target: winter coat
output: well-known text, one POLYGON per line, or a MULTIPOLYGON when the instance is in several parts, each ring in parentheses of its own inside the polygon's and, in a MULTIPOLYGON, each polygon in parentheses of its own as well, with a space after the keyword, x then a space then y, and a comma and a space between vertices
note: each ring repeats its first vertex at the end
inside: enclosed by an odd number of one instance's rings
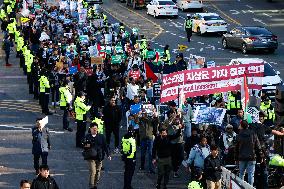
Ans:
POLYGON ((43 152, 48 152, 48 150, 50 147, 50 138, 49 129, 46 127, 42 128, 42 131, 39 131, 37 127, 33 127, 35 128, 32 128, 32 138, 33 136, 32 143, 32 154, 37 155, 42 153, 43 152))

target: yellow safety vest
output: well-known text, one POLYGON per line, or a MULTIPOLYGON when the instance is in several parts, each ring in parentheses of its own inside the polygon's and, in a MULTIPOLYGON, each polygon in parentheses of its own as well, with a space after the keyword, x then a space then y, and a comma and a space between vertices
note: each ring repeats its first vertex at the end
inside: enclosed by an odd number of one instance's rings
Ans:
POLYGON ((123 137, 122 140, 122 150, 124 154, 128 154, 130 151, 131 149, 131 154, 126 157, 130 159, 133 158, 134 158, 136 150, 136 143, 135 139, 131 137, 132 138, 126 139, 123 137))
POLYGON ((67 86, 63 87, 61 87, 59 88, 60 96, 60 106, 62 107, 66 107, 68 102, 69 103, 70 103, 72 99, 72 95, 70 91, 69 92, 69 87, 67 86))
POLYGON ((200 183, 196 181, 193 181, 189 183, 188 188, 189 189, 203 189, 200 183))
POLYGON ((92 122, 92 123, 96 123, 98 126, 98 133, 100 134, 104 134, 104 121, 103 120, 96 117, 92 122))
POLYGON ((230 93, 228 97, 227 110, 236 109, 240 109, 241 107, 241 101, 239 100, 237 100, 237 106, 236 104, 236 100, 235 96, 234 96, 230 93))
POLYGON ((82 99, 79 97, 77 97, 74 103, 75 110, 76 116, 76 120, 80 120, 80 121, 84 120, 84 116, 87 112, 88 110, 89 112, 90 107, 84 104, 83 99, 82 99))
POLYGON ((260 110, 261 110, 267 114, 267 118, 266 116, 265 119, 272 120, 274 121, 275 120, 275 116, 274 107, 271 111, 271 108, 270 110, 271 102, 270 100, 269 104, 266 105, 264 102, 261 102, 260 110))
POLYGON ((43 75, 44 76, 41 76, 39 80, 40 86, 40 92, 45 93, 46 92, 46 88, 50 88, 50 86, 49 81, 47 77, 43 75))

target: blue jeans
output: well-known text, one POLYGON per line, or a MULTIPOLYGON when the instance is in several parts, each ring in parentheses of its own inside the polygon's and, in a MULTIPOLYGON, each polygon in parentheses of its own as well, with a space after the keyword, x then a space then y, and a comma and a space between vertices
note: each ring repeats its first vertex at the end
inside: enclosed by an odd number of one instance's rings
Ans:
POLYGON ((141 148, 141 168, 144 169, 145 161, 147 153, 148 153, 148 161, 149 171, 154 171, 153 165, 152 162, 152 154, 153 140, 149 139, 142 139, 141 142, 140 146, 141 148))
POLYGON ((248 174, 248 183, 253 186, 254 180, 255 169, 256 161, 240 161, 239 164, 239 177, 244 180, 244 178, 245 170, 248 174))

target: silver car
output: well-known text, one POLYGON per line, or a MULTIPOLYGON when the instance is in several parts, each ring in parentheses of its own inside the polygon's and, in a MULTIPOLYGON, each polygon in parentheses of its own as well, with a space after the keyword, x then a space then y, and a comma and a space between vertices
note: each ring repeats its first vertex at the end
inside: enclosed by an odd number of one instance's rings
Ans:
POLYGON ((237 27, 231 30, 229 33, 223 34, 222 40, 222 44, 224 48, 234 48, 241 49, 242 53, 246 54, 248 51, 257 50, 267 50, 271 53, 275 53, 274 52, 277 48, 278 47, 277 36, 265 28, 264 27, 244 26, 242 27, 237 27))

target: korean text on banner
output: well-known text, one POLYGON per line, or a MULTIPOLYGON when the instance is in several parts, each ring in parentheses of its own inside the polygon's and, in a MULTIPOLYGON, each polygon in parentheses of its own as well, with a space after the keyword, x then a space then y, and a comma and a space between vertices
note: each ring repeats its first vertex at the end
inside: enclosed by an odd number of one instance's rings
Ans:
POLYGON ((161 97, 161 103, 177 99, 182 85, 185 98, 205 95, 217 93, 237 90, 241 90, 241 86, 243 81, 244 74, 246 74, 248 81, 248 87, 251 89, 255 89, 262 90, 262 79, 264 71, 264 64, 254 63, 249 64, 245 64, 226 66, 215 67, 190 70, 186 70, 169 74, 163 77, 161 97))

